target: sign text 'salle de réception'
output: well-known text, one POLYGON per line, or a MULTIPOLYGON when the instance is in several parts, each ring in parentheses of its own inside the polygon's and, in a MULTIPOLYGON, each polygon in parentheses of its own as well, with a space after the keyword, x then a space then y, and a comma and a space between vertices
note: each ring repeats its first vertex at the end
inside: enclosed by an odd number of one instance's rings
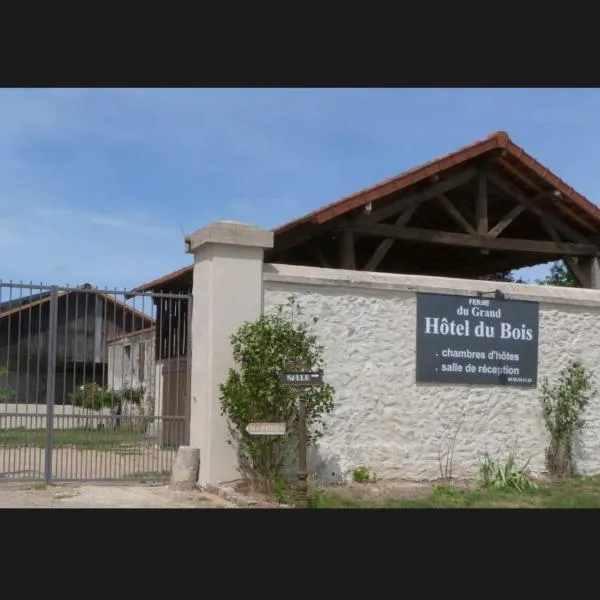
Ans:
POLYGON ((417 294, 417 381, 426 382, 471 383, 478 384, 535 386, 537 382, 537 363, 539 310, 538 303, 514 300, 501 300, 438 294, 417 294))

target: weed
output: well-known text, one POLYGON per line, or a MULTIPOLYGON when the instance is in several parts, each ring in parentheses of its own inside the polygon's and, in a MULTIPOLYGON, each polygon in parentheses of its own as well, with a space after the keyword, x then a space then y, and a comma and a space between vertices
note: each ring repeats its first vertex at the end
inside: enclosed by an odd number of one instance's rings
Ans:
POLYGON ((480 467, 479 474, 482 487, 509 491, 522 492, 532 489, 536 489, 537 485, 530 477, 528 469, 528 462, 522 467, 517 467, 515 453, 511 452, 504 463, 499 459, 493 459, 486 453, 480 467))
POLYGON ((355 468, 352 474, 352 478, 355 483, 374 483, 376 480, 376 475, 374 471, 370 468, 366 466, 362 465, 355 468))

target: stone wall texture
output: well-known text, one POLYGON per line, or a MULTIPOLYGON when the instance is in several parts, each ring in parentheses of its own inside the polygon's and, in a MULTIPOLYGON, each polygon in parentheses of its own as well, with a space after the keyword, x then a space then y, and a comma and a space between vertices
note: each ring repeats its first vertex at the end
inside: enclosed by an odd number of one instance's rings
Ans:
MULTIPOLYGON (((600 291, 415 276, 365 273, 283 265, 264 265, 264 310, 269 311, 293 294, 306 315, 319 317, 314 329, 325 348, 326 378, 336 389, 336 408, 327 421, 327 433, 312 456, 312 467, 324 481, 347 480, 358 465, 371 467, 380 479, 434 480, 440 477, 440 455, 443 466, 454 435, 453 477, 472 477, 476 475, 483 452, 504 459, 515 447, 520 461, 530 460, 529 467, 537 474, 544 472, 544 455, 547 439, 540 407, 540 383, 545 376, 554 378, 570 358, 578 358, 598 373, 600 365, 600 291), (416 291, 468 295, 500 288, 510 298, 540 301, 540 315, 538 388, 426 384, 415 383, 416 317, 416 291)), ((576 461, 581 474, 600 474, 600 404, 596 399, 588 408, 585 427, 576 445, 576 461)))

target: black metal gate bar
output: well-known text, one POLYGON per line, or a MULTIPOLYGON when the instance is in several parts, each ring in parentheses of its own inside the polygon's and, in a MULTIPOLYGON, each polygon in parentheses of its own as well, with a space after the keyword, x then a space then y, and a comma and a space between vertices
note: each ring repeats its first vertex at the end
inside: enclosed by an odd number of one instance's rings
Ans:
POLYGON ((87 284, 79 288, 0 282, 0 370, 5 366, 6 373, 0 372, 0 481, 42 479, 47 483, 62 481, 124 481, 168 478, 178 445, 189 443, 191 359, 191 295, 167 292, 133 294, 123 290, 99 290, 87 284))

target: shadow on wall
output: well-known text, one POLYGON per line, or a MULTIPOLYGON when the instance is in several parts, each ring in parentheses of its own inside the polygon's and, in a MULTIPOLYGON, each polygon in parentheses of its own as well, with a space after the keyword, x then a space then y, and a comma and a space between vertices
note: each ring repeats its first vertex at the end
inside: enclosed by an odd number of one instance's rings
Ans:
POLYGON ((317 447, 313 446, 309 449, 308 460, 308 468, 310 473, 316 473, 319 482, 328 485, 336 485, 345 483, 345 478, 341 472, 340 463, 340 457, 336 455, 330 455, 327 459, 323 459, 320 454, 317 447))

